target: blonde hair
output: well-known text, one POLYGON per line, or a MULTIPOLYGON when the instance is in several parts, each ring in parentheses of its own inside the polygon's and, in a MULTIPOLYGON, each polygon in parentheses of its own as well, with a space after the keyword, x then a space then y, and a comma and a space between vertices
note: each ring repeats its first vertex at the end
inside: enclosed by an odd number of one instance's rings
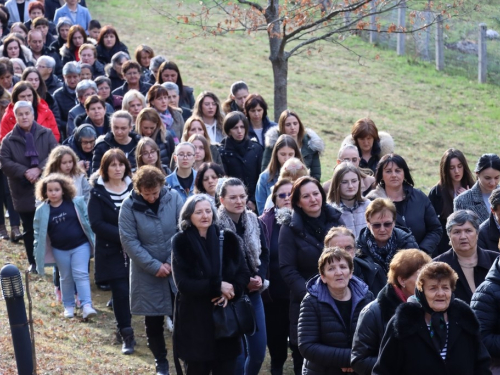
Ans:
POLYGON ((70 147, 61 145, 54 148, 49 155, 47 163, 43 173, 43 177, 47 176, 54 173, 61 173, 60 166, 61 166, 62 158, 66 155, 71 155, 73 162, 73 167, 69 173, 71 177, 78 176, 86 173, 77 164, 79 160, 76 154, 70 147))
POLYGON ((300 159, 294 157, 287 160, 283 165, 280 170, 279 179, 287 178, 293 182, 300 178, 300 177, 309 176, 309 171, 305 165, 300 159))

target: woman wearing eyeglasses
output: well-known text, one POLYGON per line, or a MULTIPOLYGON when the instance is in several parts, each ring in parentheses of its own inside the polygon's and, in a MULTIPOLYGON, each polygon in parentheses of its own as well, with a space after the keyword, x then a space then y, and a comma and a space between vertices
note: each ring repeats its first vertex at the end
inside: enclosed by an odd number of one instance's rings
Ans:
POLYGON ((145 165, 150 165, 154 166, 163 172, 165 176, 168 176, 171 172, 167 165, 162 164, 160 157, 160 150, 158 146, 154 140, 148 137, 142 137, 138 143, 135 154, 136 158, 137 170, 145 165))
POLYGON ((173 156, 177 166, 173 173, 167 176, 166 181, 168 185, 169 185, 179 193, 184 203, 188 197, 194 195, 195 181, 197 172, 193 168, 195 161, 195 155, 196 151, 194 145, 188 142, 182 142, 177 145, 173 156))

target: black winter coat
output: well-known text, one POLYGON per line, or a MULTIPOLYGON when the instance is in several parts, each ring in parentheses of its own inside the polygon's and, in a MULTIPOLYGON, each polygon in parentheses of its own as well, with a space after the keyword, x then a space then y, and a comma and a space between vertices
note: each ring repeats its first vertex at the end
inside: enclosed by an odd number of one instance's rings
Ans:
POLYGON ((66 44, 61 47, 60 52, 62 66, 64 67, 65 64, 72 61, 76 61, 75 53, 75 49, 71 48, 68 48, 66 44))
POLYGON ((497 367, 500 366, 500 266, 498 257, 493 264, 484 281, 476 290, 472 297, 471 303, 471 307, 475 314, 479 322, 481 331, 482 340, 492 359, 492 364, 497 367))
MULTIPOLYGON (((88 212, 90 224, 96 238, 95 257, 95 282, 102 283, 111 280, 129 277, 129 267, 130 262, 123 251, 120 239, 118 225, 119 208, 116 207, 109 194, 103 185, 97 181, 99 175, 94 175, 94 187, 91 191, 90 198, 88 205, 88 212)), ((132 182, 127 189, 132 190, 132 182)))
POLYGON ((487 249, 493 251, 499 251, 500 232, 496 224, 496 221, 492 213, 490 213, 490 217, 481 224, 479 229, 478 246, 484 249, 487 249))
MULTIPOLYGON (((189 362, 225 360, 237 357, 240 351, 241 338, 215 340, 213 318, 213 304, 210 300, 221 295, 221 280, 233 284, 236 299, 241 296, 250 278, 250 274, 235 234, 230 231, 224 231, 222 280, 219 275, 215 277, 208 277, 212 272, 210 261, 200 253, 198 249, 193 248, 186 232, 179 232, 172 238, 172 268, 173 276, 178 292, 176 298, 174 317, 174 333, 173 340, 174 350, 179 358, 189 362)), ((207 249, 211 252, 219 252, 218 246, 214 249, 207 249)))
POLYGON ((397 307, 404 302, 399 298, 391 284, 387 284, 380 292, 375 300, 369 304, 361 311, 354 335, 351 356, 351 366, 357 374, 364 375, 370 375, 378 357, 382 339, 388 323, 394 315, 397 307))
MULTIPOLYGON (((127 82, 125 82, 124 84, 112 91, 112 95, 124 97, 123 96, 130 90, 127 82)), ((146 97, 147 97, 148 92, 152 85, 149 85, 151 84, 140 81, 139 84, 139 92, 146 97)))
POLYGON ((104 47, 98 44, 96 47, 97 51, 97 58, 101 63, 105 65, 110 63, 111 61, 112 56, 118 52, 124 52, 130 55, 128 49, 124 43, 120 42, 119 43, 115 43, 115 44, 111 49, 107 49, 104 47))
MULTIPOLYGON (((90 118, 91 117, 88 117, 86 112, 79 115, 75 118, 74 123, 75 128, 83 124, 89 124, 91 125, 96 129, 96 127, 90 118)), ((110 122, 110 116, 107 112, 104 117, 104 123, 102 127, 103 133, 103 135, 107 134, 110 130, 111 129, 110 122)), ((97 129, 96 132, 98 135, 97 131, 97 129)))
MULTIPOLYGON (((442 228, 435 211, 428 197, 423 192, 404 183, 403 187, 405 194, 405 198, 402 202, 402 209, 400 213, 398 209, 396 221, 396 225, 409 228, 413 235, 419 245, 418 248, 424 251, 428 254, 432 254, 435 250, 440 242, 442 233, 442 228)), ((385 191, 379 184, 376 189, 370 192, 366 197, 372 200, 380 197, 387 198, 385 191)))
MULTIPOLYGON (((58 129, 61 129, 65 127, 66 123, 67 122, 63 121, 61 116, 60 109, 53 96, 48 92, 47 92, 45 97, 44 99, 48 105, 50 110, 51 110, 57 123, 58 129)), ((61 142, 62 140, 62 136, 61 138, 61 142)))
POLYGON ((107 76, 111 81, 111 89, 112 91, 123 85, 125 82, 125 80, 121 78, 120 77, 116 71, 116 70, 111 67, 106 67, 107 71, 107 76))
MULTIPOLYGON (((122 149, 124 147, 122 145, 118 144, 115 140, 112 132, 108 132, 105 136, 101 136, 97 139, 96 144, 94 150, 94 155, 92 161, 92 172, 95 172, 99 169, 102 158, 105 152, 112 148, 118 148, 122 149)), ((133 147, 128 153, 125 153, 127 158, 131 164, 131 168, 136 168, 135 150, 140 139, 140 136, 133 132, 129 134, 133 147)))
MULTIPOLYGON (((458 260, 457 256, 453 249, 452 249, 433 259, 433 261, 437 261, 444 262, 451 266, 458 275, 458 280, 456 285, 455 296, 468 304, 470 304, 473 293, 469 286, 458 260)), ((474 282, 477 288, 485 279, 492 265, 499 254, 495 252, 487 250, 477 247, 477 251, 478 261, 476 267, 474 267, 474 282)))
POLYGON ((172 136, 168 131, 167 133, 165 142, 162 142, 160 135, 160 134, 157 135, 156 140, 155 140, 160 150, 160 154, 161 164, 162 164, 168 167, 170 164, 172 155, 175 150, 175 144, 174 140, 172 136))
POLYGON ((219 151, 225 173, 229 177, 235 177, 241 179, 248 189, 248 199, 256 204, 255 194, 256 188, 260 173, 260 167, 262 159, 263 147, 258 142, 247 140, 240 144, 235 146, 235 141, 228 141, 228 137, 222 140, 219 151), (246 149, 242 157, 235 147, 246 147, 246 149))
POLYGON ((67 138, 62 144, 67 146, 71 148, 75 152, 78 157, 80 161, 84 161, 89 162, 89 167, 86 175, 90 177, 93 152, 85 153, 81 147, 80 140, 80 134, 83 129, 87 127, 92 127, 92 125, 88 124, 79 127, 75 130, 74 134, 67 138))
POLYGON ((372 375, 441 375, 445 374, 454 375, 488 375, 492 373, 489 369, 490 359, 487 351, 480 339, 479 324, 474 314, 468 305, 462 301, 455 299, 448 308, 448 315, 449 327, 447 353, 446 361, 442 359, 440 354, 433 343, 425 320, 424 311, 418 304, 406 303, 399 306, 394 317, 389 323, 381 345, 381 352, 373 371, 372 375))
POLYGON ((69 111, 78 104, 77 98, 76 97, 76 93, 71 93, 65 83, 63 83, 63 86, 55 91, 53 95, 54 99, 57 104, 59 108, 62 120, 65 124, 63 128, 65 129, 69 111))
POLYGON ((304 362, 301 375, 344 375, 341 369, 351 367, 351 349, 353 336, 360 312, 365 306, 373 300, 373 294, 368 290, 368 286, 363 282, 355 277, 350 280, 349 285, 351 292, 352 309, 350 319, 350 326, 346 327, 335 301, 331 296, 327 286, 323 283, 319 275, 308 281, 307 285, 308 293, 302 302, 300 308, 300 315, 298 325, 298 340, 300 352, 304 358, 304 362))
POLYGON ((53 96, 54 96, 55 91, 63 86, 63 84, 56 75, 52 74, 45 82, 47 89, 48 92, 53 96))
MULTIPOLYGON (((443 195, 440 185, 436 185, 429 191, 428 197, 435 211, 442 228, 443 232, 441 239, 435 250, 432 254, 433 258, 449 250, 450 247, 449 242, 450 240, 446 231, 446 223, 448 217, 442 214, 443 208, 443 195)), ((453 199, 451 205, 451 209, 453 209, 453 199)))
MULTIPOLYGON (((318 241, 312 234, 307 231, 301 215, 295 211, 287 222, 283 224, 280 231, 278 243, 280 272, 285 282, 290 289, 290 343, 297 345, 297 325, 299 316, 300 304, 306 293, 306 283, 310 278, 318 273, 318 260, 324 248, 323 241, 318 241)), ((329 205, 325 205, 327 226, 328 230, 332 227, 336 226, 345 225, 341 217, 341 212, 329 205)))

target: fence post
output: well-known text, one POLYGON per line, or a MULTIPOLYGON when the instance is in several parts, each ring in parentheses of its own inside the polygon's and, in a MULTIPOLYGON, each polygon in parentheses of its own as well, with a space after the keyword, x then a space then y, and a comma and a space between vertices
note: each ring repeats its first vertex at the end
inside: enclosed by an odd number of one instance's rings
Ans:
POLYGON ((436 30, 436 49, 435 54, 436 66, 436 70, 440 71, 444 70, 444 48, 443 25, 443 20, 441 15, 437 15, 436 30))
POLYGON ((376 12, 376 0, 372 0, 371 3, 371 8, 370 13, 371 11, 370 20, 370 28, 371 30, 369 36, 369 42, 374 45, 377 41, 377 34, 376 15, 373 13, 376 12))
POLYGON ((487 58, 486 39, 486 35, 487 25, 484 23, 480 23, 479 26, 478 54, 478 83, 486 83, 487 71, 487 58))
POLYGON ((406 35, 405 31, 406 23, 405 24, 406 18, 406 2, 405 0, 401 0, 399 9, 398 10, 398 21, 397 48, 397 56, 401 56, 405 54, 405 41, 406 35))

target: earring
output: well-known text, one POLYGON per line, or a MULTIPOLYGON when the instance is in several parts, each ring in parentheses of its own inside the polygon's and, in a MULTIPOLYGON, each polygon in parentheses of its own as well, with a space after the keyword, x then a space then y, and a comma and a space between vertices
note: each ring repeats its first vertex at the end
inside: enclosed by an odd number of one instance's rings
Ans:
POLYGON ((405 284, 402 284, 403 289, 406 289, 405 284))

